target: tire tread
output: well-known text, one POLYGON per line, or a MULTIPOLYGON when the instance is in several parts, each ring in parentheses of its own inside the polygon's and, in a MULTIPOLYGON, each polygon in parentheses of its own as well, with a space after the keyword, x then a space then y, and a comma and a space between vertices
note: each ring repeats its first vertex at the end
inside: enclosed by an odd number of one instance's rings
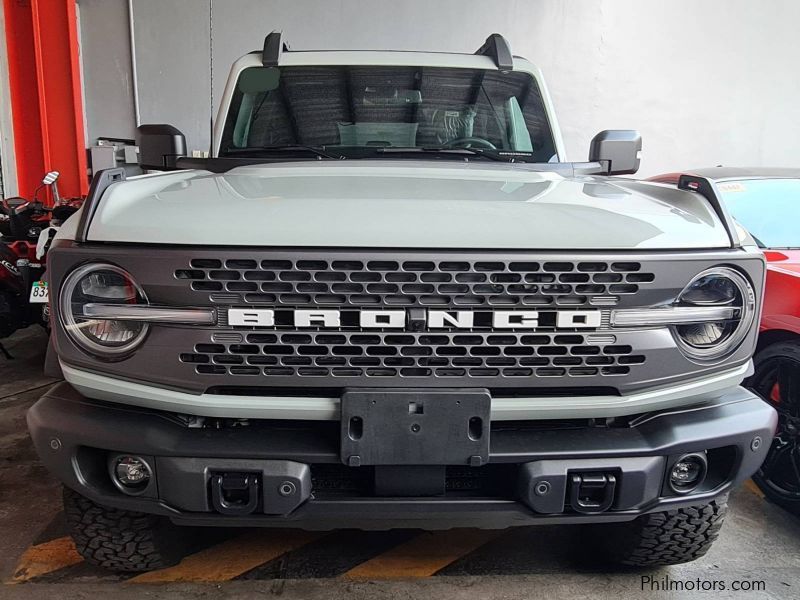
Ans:
POLYGON ((727 509, 727 497, 721 497, 705 505, 678 509, 644 515, 631 522, 609 526, 615 528, 615 535, 605 526, 599 526, 593 531, 594 550, 613 563, 629 567, 644 567, 667 566, 693 561, 705 555, 718 537, 727 509))
POLYGON ((178 562, 181 554, 174 552, 174 537, 179 535, 174 526, 162 517, 102 506, 64 486, 63 495, 65 516, 78 552, 90 564, 118 572, 143 572, 170 566, 178 562))

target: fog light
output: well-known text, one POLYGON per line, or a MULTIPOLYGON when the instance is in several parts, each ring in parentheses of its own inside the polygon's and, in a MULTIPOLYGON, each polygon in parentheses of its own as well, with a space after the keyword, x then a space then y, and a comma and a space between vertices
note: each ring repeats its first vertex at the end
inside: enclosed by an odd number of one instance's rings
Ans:
POLYGON ((690 492, 697 488, 703 481, 705 477, 707 469, 707 461, 704 454, 696 453, 681 456, 672 466, 669 475, 669 484, 671 489, 676 493, 681 494, 685 494, 690 492))
POLYGON ((134 456, 120 456, 116 461, 114 468, 114 474, 117 482, 124 488, 135 491, 140 490, 146 487, 151 477, 151 472, 147 463, 141 458, 134 456))

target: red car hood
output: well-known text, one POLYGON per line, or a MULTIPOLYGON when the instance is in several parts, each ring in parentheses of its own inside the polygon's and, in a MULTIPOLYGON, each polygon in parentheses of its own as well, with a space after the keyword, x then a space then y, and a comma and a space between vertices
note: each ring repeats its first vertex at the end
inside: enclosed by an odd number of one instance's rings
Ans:
POLYGON ((800 276, 800 250, 765 250, 765 255, 770 269, 772 270, 788 272, 793 275, 800 276))
POLYGON ((772 329, 790 331, 800 334, 800 250, 766 250, 765 255, 768 263, 766 287, 761 324, 761 331, 772 329))

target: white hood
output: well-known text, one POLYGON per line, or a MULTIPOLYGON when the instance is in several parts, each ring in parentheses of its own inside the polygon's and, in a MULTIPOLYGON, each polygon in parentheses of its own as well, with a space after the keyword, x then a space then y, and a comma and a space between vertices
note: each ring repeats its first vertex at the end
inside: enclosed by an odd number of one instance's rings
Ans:
POLYGON ((240 167, 219 175, 204 171, 183 171, 144 176, 113 185, 106 193, 92 221, 88 241, 137 243, 234 246, 415 248, 551 250, 724 248, 731 244, 721 223, 702 196, 658 185, 598 177, 570 178, 528 170, 524 165, 419 161, 310 161, 240 167))

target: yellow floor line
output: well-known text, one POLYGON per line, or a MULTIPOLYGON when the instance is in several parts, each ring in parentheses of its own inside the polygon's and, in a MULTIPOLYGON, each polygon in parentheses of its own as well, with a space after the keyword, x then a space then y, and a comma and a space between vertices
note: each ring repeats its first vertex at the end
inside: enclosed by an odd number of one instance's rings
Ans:
POLYGON ((440 532, 424 533, 355 567, 342 575, 342 578, 356 580, 395 579, 428 577, 450 564, 500 535, 504 531, 469 529, 456 529, 440 532))
POLYGON ((142 574, 127 581, 130 583, 200 582, 227 581, 282 555, 317 539, 324 534, 291 530, 259 530, 240 536, 187 557, 175 566, 142 574))
POLYGON ((82 558, 77 551, 71 537, 62 537, 47 542, 29 547, 22 556, 9 583, 18 583, 82 562, 82 558))
POLYGON ((754 482, 751 478, 745 481, 744 486, 747 490, 753 493, 763 500, 765 498, 765 494, 761 490, 754 482))

